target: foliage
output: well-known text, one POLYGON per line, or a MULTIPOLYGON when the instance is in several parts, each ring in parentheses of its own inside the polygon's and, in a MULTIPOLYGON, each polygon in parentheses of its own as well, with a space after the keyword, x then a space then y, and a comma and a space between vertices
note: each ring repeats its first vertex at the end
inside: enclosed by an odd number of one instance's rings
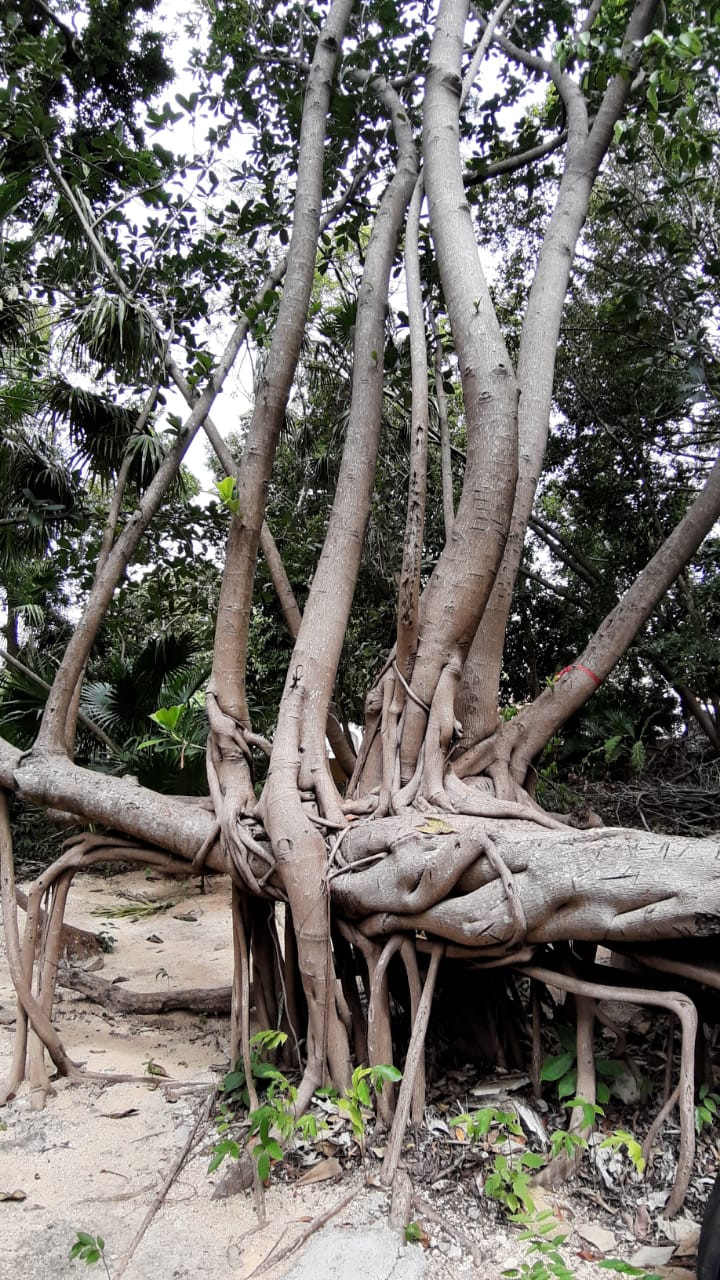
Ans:
MULTIPOLYGON (((550 1209, 537 1214, 533 1211, 514 1214, 510 1220, 526 1229, 520 1235, 520 1240, 529 1242, 529 1253, 539 1255, 535 1260, 522 1262, 519 1267, 504 1270, 502 1274, 513 1280, 574 1280, 575 1272, 569 1267, 560 1251, 567 1238, 565 1234, 556 1230, 556 1220, 550 1209)), ((657 1275, 619 1259, 601 1259, 598 1267, 628 1276, 642 1277, 646 1280, 661 1280, 657 1275)))
MULTIPOLYGON (((246 1143, 251 1146, 261 1180, 266 1181, 269 1176, 272 1161, 283 1161, 283 1148, 270 1130, 276 1131, 286 1141, 298 1130, 309 1136, 316 1136, 317 1126, 314 1117, 309 1115, 296 1119, 293 1107, 297 1092, 280 1070, 271 1063, 264 1060, 264 1055, 280 1046, 287 1038, 284 1033, 268 1031, 256 1033, 251 1040, 251 1068, 254 1080, 263 1082, 266 1100, 262 1105, 248 1113, 246 1143)), ((208 1174, 213 1173, 227 1156, 238 1160, 241 1153, 240 1145, 233 1137, 226 1137, 237 1121, 237 1103, 248 1108, 250 1099, 244 1067, 240 1061, 234 1070, 223 1079, 222 1090, 225 1098, 219 1105, 216 1127, 221 1139, 212 1146, 213 1153, 208 1169, 208 1174)))
POLYGON ((360 1148, 364 1149, 366 1114, 372 1106, 371 1088, 377 1093, 381 1093, 384 1086, 389 1083, 397 1083, 402 1077, 402 1073, 392 1065, 381 1064, 373 1067, 358 1067, 354 1069, 350 1085, 344 1096, 337 1099, 338 1109, 347 1115, 351 1122, 354 1136, 360 1148))
MULTIPOLYGON (((259 1177, 264 1181, 268 1178, 272 1163, 282 1161, 284 1157, 282 1143, 286 1144, 297 1134, 307 1141, 315 1139, 325 1123, 309 1112, 297 1117, 295 1109, 297 1089, 273 1063, 265 1060, 267 1054, 272 1053, 288 1039, 283 1032, 263 1031, 250 1037, 252 1079, 263 1088, 264 1100, 257 1108, 250 1110, 242 1123, 245 1130, 244 1141, 257 1161, 259 1177)), ((243 1063, 239 1061, 234 1070, 223 1079, 222 1087, 223 1098, 219 1105, 216 1126, 221 1139, 212 1146, 213 1153, 207 1172, 213 1173, 227 1156, 238 1160, 241 1153, 241 1144, 228 1134, 237 1129, 239 1121, 238 1108, 249 1109, 250 1097, 243 1063)), ((339 1111, 348 1116, 358 1145, 363 1149, 367 1114, 372 1106, 371 1089, 379 1094, 385 1084, 399 1082, 402 1073, 392 1066, 383 1064, 373 1067, 359 1067, 354 1070, 351 1083, 343 1097, 332 1095, 339 1111)))
POLYGON ((698 1100, 695 1106, 695 1127, 698 1134, 702 1132, 703 1128, 716 1122, 720 1105, 720 1095, 710 1089, 708 1083, 702 1083, 698 1091, 698 1100))
MULTIPOLYGON (((575 1105, 574 1101, 564 1102, 575 1094, 577 1082, 577 1071, 576 1062, 577 1054, 575 1033, 571 1028, 556 1024, 554 1030, 563 1048, 560 1054, 548 1056, 541 1065, 540 1081, 555 1084, 558 1099, 571 1107, 575 1105)), ((613 1083, 623 1072, 623 1064, 617 1060, 595 1055, 595 1068, 599 1078, 597 1085, 597 1094, 599 1103, 604 1105, 609 1101, 613 1091, 613 1083)))
POLYGON ((101 1261, 109 1280, 110 1273, 105 1256, 105 1241, 99 1234, 94 1236, 79 1229, 76 1233, 76 1240, 70 1251, 70 1260, 80 1259, 90 1266, 101 1261))

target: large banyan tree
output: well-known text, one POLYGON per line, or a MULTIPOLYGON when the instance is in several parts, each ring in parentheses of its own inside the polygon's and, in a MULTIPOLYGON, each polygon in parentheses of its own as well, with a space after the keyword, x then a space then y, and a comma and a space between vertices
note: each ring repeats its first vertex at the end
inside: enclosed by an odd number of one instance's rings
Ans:
MULTIPOLYGON (((74 597, 73 624, 30 750, 0 738, 0 839, 5 940, 19 1003, 16 1049, 5 1098, 26 1078, 38 1101, 50 1090, 46 1051, 60 1072, 76 1076, 51 1019, 66 900, 76 871, 110 859, 230 877, 235 964, 230 1043, 233 1058, 248 1054, 250 982, 258 1024, 288 1028, 300 1061, 299 1110, 327 1078, 345 1088, 355 1061, 390 1062, 393 1054, 387 966, 396 953, 404 964, 412 1034, 385 1173, 391 1175, 410 1105, 422 1106, 422 1047, 437 970, 446 961, 513 970, 576 993, 580 1096, 593 1101, 592 1030, 595 1001, 615 992, 591 967, 595 943, 621 949, 673 941, 675 964, 687 939, 720 929, 719 844, 622 829, 575 830, 535 799, 536 762, 551 738, 602 685, 711 530, 720 512, 720 466, 706 446, 676 524, 578 653, 563 655, 539 695, 506 719, 498 712, 505 637, 548 440, 561 318, 584 225, 611 151, 642 166, 645 142, 682 136, 686 169, 702 163, 698 107, 711 76, 711 34, 690 7, 643 0, 476 5, 467 0, 261 5, 239 1, 198 14, 192 92, 159 110, 156 93, 171 73, 160 38, 129 11, 113 26, 102 4, 7 5, 3 123, 6 146, 3 332, 8 345, 24 325, 42 347, 44 386, 81 367, 86 424, 70 423, 118 455, 92 578, 74 597), (192 803, 103 768, 104 734, 91 762, 75 761, 83 678, 114 596, 172 492, 191 441, 203 431, 218 458, 228 527, 206 697, 206 796, 192 803), (301 611, 265 515, 288 406, 298 416, 297 378, 334 270, 353 285, 352 371, 323 535, 301 611), (406 334, 412 387, 406 508, 394 639, 367 690, 360 744, 349 735, 335 689, 373 506, 388 374, 385 358, 390 320, 406 334), (253 730, 247 672, 258 558, 264 557, 293 641, 271 739, 253 730), (89 826, 32 885, 20 937, 8 797, 89 826), (481 244, 500 245, 515 182, 540 183, 543 197, 511 316, 501 309, 481 244), (215 403, 248 343, 256 353, 254 404, 240 432, 240 461, 227 442, 240 425, 215 403), (200 155, 178 161, 161 129, 196 112, 207 138, 200 155), (444 515, 444 544, 428 556, 428 457, 444 515), (137 476, 138 443, 177 404, 146 469, 137 476), (128 391, 140 408, 127 422, 128 391)), ((683 1023, 683 1139, 676 1207, 692 1160, 692 1003, 639 981, 624 997, 672 1007, 683 1023)), ((41 513, 52 559, 63 501, 41 513)))

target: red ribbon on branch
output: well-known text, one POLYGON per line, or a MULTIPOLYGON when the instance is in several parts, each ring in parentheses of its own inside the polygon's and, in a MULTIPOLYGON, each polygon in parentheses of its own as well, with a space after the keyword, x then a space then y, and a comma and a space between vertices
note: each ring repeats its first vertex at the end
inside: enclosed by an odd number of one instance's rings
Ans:
POLYGON ((556 680, 559 680, 563 675, 568 673, 575 669, 579 670, 589 676, 598 687, 601 685, 602 681, 591 669, 584 665, 579 663, 572 663, 567 666, 557 673, 556 680))

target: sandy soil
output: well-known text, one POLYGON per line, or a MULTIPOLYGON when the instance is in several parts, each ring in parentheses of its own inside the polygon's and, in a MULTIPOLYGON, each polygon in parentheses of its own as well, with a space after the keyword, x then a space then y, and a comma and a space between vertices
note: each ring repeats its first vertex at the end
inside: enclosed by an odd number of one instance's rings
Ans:
MULTIPOLYGON (((29 1280, 105 1274, 101 1265, 91 1268, 68 1258, 78 1230, 104 1237, 109 1274, 134 1279, 248 1280, 258 1266, 269 1280, 294 1275, 304 1251, 313 1276, 353 1279, 347 1258, 342 1266, 342 1232, 379 1232, 388 1215, 387 1195, 365 1181, 379 1165, 370 1152, 364 1169, 340 1149, 342 1171, 331 1181, 289 1184, 274 1175, 265 1194, 267 1224, 259 1230, 251 1191, 213 1199, 222 1171, 208 1178, 209 1149, 216 1136, 212 1123, 201 1125, 179 1175, 153 1214, 124 1271, 125 1256, 203 1110, 209 1085, 218 1082, 227 1066, 227 1018, 180 1011, 152 1016, 108 1012, 73 991, 60 988, 55 1021, 71 1057, 93 1071, 138 1074, 140 1083, 70 1085, 62 1079, 44 1111, 33 1111, 23 1090, 0 1114, 0 1193, 18 1196, 0 1201, 0 1278, 29 1280), (275 1267, 268 1267, 270 1251, 300 1238, 313 1220, 347 1199, 324 1232, 275 1267), (334 1260, 314 1262, 318 1239, 334 1242, 334 1260), (146 1075, 148 1062, 163 1067, 171 1081, 146 1075)), ((112 909, 129 906, 128 893, 165 900, 178 891, 177 882, 132 871, 107 877, 79 876, 73 885, 67 917, 73 924, 109 935, 115 944, 97 975, 106 980, 122 979, 124 990, 152 992, 179 987, 222 987, 231 981, 232 961, 228 886, 219 879, 201 897, 195 884, 183 887, 184 898, 160 914, 113 919, 112 909)), ((378 1275, 389 1278, 411 1273, 435 1280, 495 1280, 524 1257, 518 1234, 497 1221, 497 1212, 448 1180, 424 1191, 438 1219, 422 1221, 423 1242, 403 1247, 406 1265, 389 1251, 378 1275), (481 1263, 473 1263, 467 1243, 469 1238, 481 1263)), ((562 1253, 578 1280, 610 1274, 590 1260, 606 1254, 628 1257, 640 1243, 630 1244, 624 1224, 594 1240, 594 1209, 587 1199, 565 1195, 545 1200, 558 1218, 558 1229, 571 1233, 562 1253)), ((0 950, 0 1079, 9 1067, 16 1004, 4 955, 0 950)), ((691 1276, 676 1265, 656 1269, 662 1276, 691 1276)))

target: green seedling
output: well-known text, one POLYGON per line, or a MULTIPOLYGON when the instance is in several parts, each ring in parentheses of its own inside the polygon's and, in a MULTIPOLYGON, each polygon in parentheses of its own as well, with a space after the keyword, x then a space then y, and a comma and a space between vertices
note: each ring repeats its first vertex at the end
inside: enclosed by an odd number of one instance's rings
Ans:
POLYGON ((515 1113, 502 1110, 492 1107, 486 1107, 471 1113, 462 1113, 454 1119, 453 1124, 464 1129, 469 1140, 473 1142, 487 1135, 494 1126, 505 1130, 507 1135, 522 1136, 522 1129, 515 1113))
POLYGON ((603 1148, 619 1151, 625 1150, 627 1155, 634 1167, 638 1177, 642 1176, 645 1168, 645 1161, 640 1143, 626 1130, 616 1130, 605 1138, 599 1145, 603 1148))
MULTIPOLYGON (((556 1219, 549 1209, 540 1214, 528 1213, 517 1213, 511 1216, 511 1222, 526 1228, 520 1235, 519 1239, 524 1242, 529 1241, 529 1253, 537 1255, 534 1259, 521 1263, 519 1267, 506 1270, 501 1273, 510 1280, 576 1280, 575 1272, 569 1267, 560 1251, 567 1238, 564 1234, 556 1232, 556 1219)), ((657 1273, 650 1273, 625 1261, 617 1259, 604 1259, 598 1263, 600 1268, 632 1277, 641 1277, 645 1280, 661 1280, 657 1273)))
POLYGON ((709 1085, 705 1083, 700 1086, 698 1098, 698 1102, 695 1107, 695 1128, 699 1135, 703 1128, 716 1122, 720 1105, 720 1095, 710 1091, 709 1085))
POLYGON ((533 1173, 544 1166, 545 1162, 542 1156, 533 1152, 524 1152, 517 1157, 512 1158, 499 1153, 495 1156, 492 1172, 485 1179, 484 1188, 485 1194, 501 1203, 512 1214, 522 1210, 532 1212, 535 1206, 530 1191, 530 1179, 533 1173))
MULTIPOLYGON (((550 1134, 551 1159, 563 1155, 572 1158, 588 1148, 588 1142, 582 1134, 565 1130, 556 1130, 550 1134)), ((580 1110, 583 1129, 592 1129, 597 1119, 604 1116, 604 1111, 601 1106, 587 1102, 584 1098, 574 1097, 563 1104, 570 1110, 580 1110)))
POLYGON ((268 1181, 273 1163, 280 1163, 284 1157, 282 1142, 288 1143, 297 1133, 306 1141, 317 1139, 319 1127, 327 1127, 312 1114, 296 1117, 295 1112, 297 1090, 275 1065, 264 1060, 263 1055, 279 1048, 288 1039, 284 1033, 272 1030, 257 1033, 250 1041, 250 1065, 253 1082, 261 1085, 265 1094, 263 1104, 250 1111, 242 1121, 238 1119, 238 1109, 249 1108, 249 1093, 244 1065, 241 1061, 224 1079, 221 1087, 224 1097, 219 1105, 215 1123, 220 1139, 213 1146, 207 1174, 213 1173, 227 1156, 239 1160, 243 1146, 249 1146, 263 1182, 268 1181), (230 1134, 241 1125, 245 1128, 244 1140, 242 1144, 230 1134))
POLYGON ((75 1242, 70 1249, 70 1260, 80 1259, 88 1265, 93 1265, 101 1261, 106 1274, 110 1280, 110 1273, 105 1256, 105 1242, 102 1236, 98 1235, 94 1236, 77 1229, 75 1242))
POLYGON ((530 1261, 525 1261, 517 1268, 507 1270, 502 1273, 506 1277, 518 1280, 574 1280, 574 1274, 568 1267, 560 1251, 567 1238, 565 1234, 556 1232, 557 1223, 551 1211, 547 1210, 540 1214, 533 1212, 517 1212, 512 1214, 510 1220, 516 1224, 526 1228, 520 1235, 520 1240, 524 1242, 529 1241, 529 1253, 539 1255, 530 1261))
POLYGON ((402 1077, 402 1073, 392 1065, 381 1064, 373 1067, 359 1067, 354 1070, 350 1087, 346 1090, 345 1095, 337 1100, 337 1107, 350 1118, 354 1136, 360 1147, 364 1151, 365 1131, 365 1119, 364 1110, 368 1111, 372 1108, 371 1089, 377 1094, 381 1093, 385 1083, 397 1083, 402 1077))

